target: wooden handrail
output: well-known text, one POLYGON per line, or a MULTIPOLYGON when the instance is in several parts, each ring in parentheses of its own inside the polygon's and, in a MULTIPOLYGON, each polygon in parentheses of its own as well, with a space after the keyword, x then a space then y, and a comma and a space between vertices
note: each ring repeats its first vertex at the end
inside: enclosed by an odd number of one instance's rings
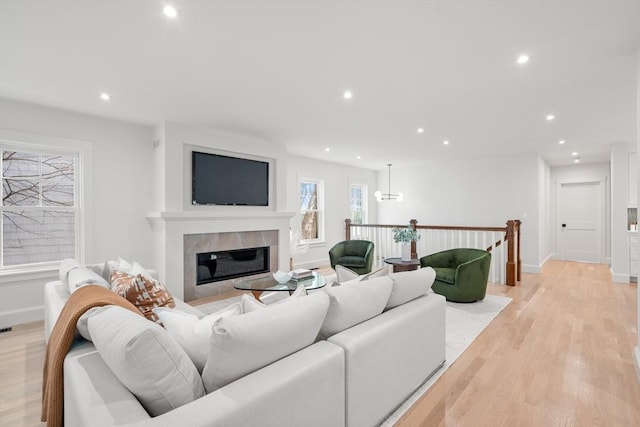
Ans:
MULTIPOLYGON (((416 219, 409 220, 409 226, 415 230, 440 230, 465 231, 504 232, 507 243, 506 284, 510 286, 515 286, 521 279, 521 263, 520 240, 521 236, 520 232, 521 220, 508 220, 505 227, 487 227, 467 226, 419 225, 416 219)), ((366 228, 385 228, 383 229, 402 227, 406 227, 406 224, 352 224, 351 219, 345 219, 345 236, 346 240, 351 240, 351 227, 366 228)), ((411 258, 417 259, 417 247, 416 242, 411 242, 411 258)), ((487 248, 487 252, 501 245, 502 241, 500 240, 487 248)))

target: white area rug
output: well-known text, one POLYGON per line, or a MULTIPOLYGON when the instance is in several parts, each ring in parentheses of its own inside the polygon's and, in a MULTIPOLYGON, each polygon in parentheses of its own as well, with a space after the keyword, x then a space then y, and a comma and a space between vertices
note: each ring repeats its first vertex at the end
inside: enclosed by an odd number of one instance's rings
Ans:
MULTIPOLYGON (((406 411, 418 400, 457 359, 475 339, 507 305, 511 302, 511 298, 487 294, 483 301, 466 304, 447 302, 446 313, 446 361, 443 367, 438 371, 380 425, 387 427, 393 426, 406 411)), ((201 311, 208 314, 221 310, 233 302, 239 301, 241 296, 228 299, 196 307, 201 311)), ((281 294, 286 298, 286 292, 281 294)))
POLYGON ((511 298, 486 294, 484 301, 466 304, 447 302, 446 313, 446 361, 443 367, 438 371, 380 425, 385 427, 393 426, 406 411, 417 401, 458 358, 475 339, 507 305, 511 302, 511 298))

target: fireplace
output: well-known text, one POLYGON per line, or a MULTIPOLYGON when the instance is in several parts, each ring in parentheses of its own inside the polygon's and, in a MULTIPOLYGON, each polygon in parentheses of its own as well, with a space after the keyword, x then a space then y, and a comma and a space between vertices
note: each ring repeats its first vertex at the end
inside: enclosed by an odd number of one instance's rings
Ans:
POLYGON ((183 234, 184 300, 188 301, 223 294, 234 290, 234 284, 248 276, 255 277, 268 276, 271 272, 278 271, 279 230, 258 230, 256 231, 221 232, 189 234, 183 234))
POLYGON ((199 286, 204 284, 269 272, 270 264, 270 248, 267 246, 223 251, 196 253, 196 285, 199 286))

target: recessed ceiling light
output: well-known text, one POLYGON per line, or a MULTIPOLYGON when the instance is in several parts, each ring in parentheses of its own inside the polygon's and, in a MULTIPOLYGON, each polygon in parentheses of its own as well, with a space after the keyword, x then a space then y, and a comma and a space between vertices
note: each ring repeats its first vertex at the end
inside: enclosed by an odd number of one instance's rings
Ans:
POLYGON ((529 55, 525 54, 521 54, 517 59, 516 62, 521 65, 528 63, 530 58, 529 55))
POLYGON ((179 10, 174 7, 170 5, 165 5, 163 8, 163 12, 165 16, 172 19, 176 18, 179 14, 179 10))
POLYGON ((578 154, 578 152, 572 152, 572 156, 577 156, 578 154))
POLYGON ((422 128, 418 128, 417 131, 417 133, 422 134, 424 131, 424 129, 422 128))
POLYGON ((546 117, 547 122, 548 121, 551 121, 555 119, 555 116, 552 114, 548 114, 546 117))
POLYGON ((443 145, 449 145, 449 141, 448 140, 444 140, 446 141, 443 141, 443 145))
POLYGON ((572 161, 575 163, 580 163, 580 158, 576 158, 572 161))
POLYGON ((356 157, 359 161, 361 158, 361 156, 359 155, 356 157))
POLYGON ((348 100, 353 98, 353 93, 350 91, 345 91, 343 94, 343 98, 348 100))
POLYGON ((109 94, 104 92, 100 94, 100 99, 104 101, 109 101, 111 98, 109 94))
POLYGON ((324 149, 326 150, 324 151, 329 152, 330 150, 330 148, 328 147, 324 149))
POLYGON ((566 141, 564 140, 560 140, 559 139, 558 144, 562 145, 565 144, 566 141))

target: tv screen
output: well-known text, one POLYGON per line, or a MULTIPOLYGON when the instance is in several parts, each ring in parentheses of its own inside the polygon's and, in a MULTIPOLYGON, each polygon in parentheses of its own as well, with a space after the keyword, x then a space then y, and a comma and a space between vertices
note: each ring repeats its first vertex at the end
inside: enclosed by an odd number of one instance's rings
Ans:
POLYGON ((269 163, 267 162, 193 151, 192 156, 192 205, 231 205, 254 206, 268 206, 269 198, 269 163))

